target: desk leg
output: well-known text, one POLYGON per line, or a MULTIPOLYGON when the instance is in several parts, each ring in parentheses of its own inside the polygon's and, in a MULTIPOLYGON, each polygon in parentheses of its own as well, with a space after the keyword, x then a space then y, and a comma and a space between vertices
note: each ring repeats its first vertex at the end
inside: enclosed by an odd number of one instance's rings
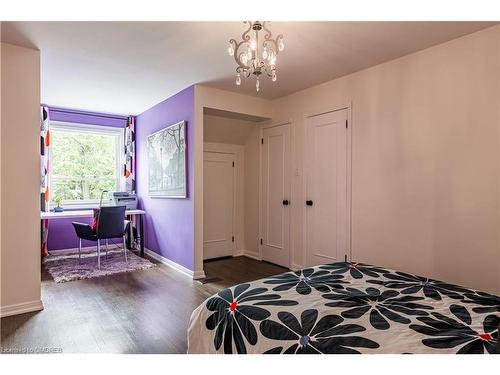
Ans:
MULTIPOLYGON (((126 236, 126 243, 127 249, 132 250, 131 247, 131 238, 132 226, 132 222, 131 222, 128 228, 126 236)), ((127 220, 131 221, 131 215, 127 215, 127 220)))
POLYGON ((140 256, 143 257, 144 257, 144 227, 143 216, 145 215, 138 215, 139 217, 139 228, 140 246, 140 256))

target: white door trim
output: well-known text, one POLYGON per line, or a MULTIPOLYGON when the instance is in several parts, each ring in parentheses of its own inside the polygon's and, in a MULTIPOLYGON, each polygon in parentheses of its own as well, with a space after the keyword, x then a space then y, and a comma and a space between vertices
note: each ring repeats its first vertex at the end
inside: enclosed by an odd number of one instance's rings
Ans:
POLYGON ((291 126, 292 122, 292 120, 290 117, 289 119, 285 119, 276 121, 267 122, 261 125, 261 130, 264 129, 280 126, 290 124, 291 126))
MULTIPOLYGON (((307 133, 306 120, 312 117, 342 110, 347 110, 348 128, 347 127, 346 162, 346 176, 347 192, 346 196, 347 204, 347 216, 346 220, 347 230, 347 242, 349 246, 347 256, 349 261, 353 259, 352 240, 352 131, 353 127, 352 112, 352 102, 348 102, 350 103, 323 109, 317 112, 304 114, 303 119, 304 128, 303 147, 304 152, 303 159, 303 164, 304 168, 303 175, 303 184, 302 188, 303 194, 301 203, 304 204, 307 198, 307 180, 305 171, 307 160, 307 133)), ((305 211, 302 217, 302 250, 303 268, 307 263, 306 244, 305 242, 307 237, 306 233, 307 229, 306 214, 305 211)))
MULTIPOLYGON (((237 192, 240 187, 237 180, 238 173, 242 173, 243 169, 242 167, 243 161, 243 146, 230 145, 226 144, 212 143, 204 143, 204 152, 213 153, 233 155, 234 166, 233 171, 233 204, 232 227, 232 232, 235 240, 232 244, 232 257, 239 256, 241 251, 236 246, 236 227, 237 203, 237 192)), ((242 238, 238 239, 238 243, 244 239, 242 238)), ((202 243, 205 243, 204 239, 202 243)))
MULTIPOLYGON (((289 178, 290 201, 289 208, 290 212, 288 236, 289 252, 289 268, 292 268, 294 264, 293 260, 294 248, 293 224, 292 219, 295 205, 294 190, 294 185, 293 181, 295 164, 294 156, 295 148, 295 128, 291 120, 284 120, 261 125, 259 133, 259 140, 263 140, 263 133, 265 129, 288 125, 290 130, 290 168, 289 172, 290 180, 289 178)), ((263 237, 263 230, 262 225, 263 221, 262 216, 264 211, 263 208, 262 173, 262 142, 259 148, 259 220, 258 257, 252 254, 251 257, 261 260, 263 259, 263 252, 261 240, 263 237)))

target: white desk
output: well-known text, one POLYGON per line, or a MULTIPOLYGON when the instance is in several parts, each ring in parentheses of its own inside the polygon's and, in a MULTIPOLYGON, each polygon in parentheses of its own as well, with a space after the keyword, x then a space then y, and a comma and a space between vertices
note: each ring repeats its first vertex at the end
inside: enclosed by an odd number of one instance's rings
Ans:
MULTIPOLYGON (((40 212, 40 216, 41 220, 50 220, 57 219, 93 217, 93 210, 67 210, 69 211, 57 212, 40 212)), ((143 210, 126 210, 125 215, 129 218, 133 216, 137 215, 139 219, 139 231, 140 253, 141 257, 145 256, 144 255, 144 237, 143 216, 147 213, 143 210)), ((127 235, 127 245, 130 249, 130 237, 131 239, 130 232, 127 235)))
MULTIPOLYGON (((40 212, 40 218, 49 220, 53 219, 74 218, 89 217, 93 217, 93 210, 67 210, 69 211, 57 212, 40 212)), ((136 209, 137 210, 126 210, 125 214, 126 216, 135 215, 143 215, 146 213, 144 210, 140 210, 136 209)))

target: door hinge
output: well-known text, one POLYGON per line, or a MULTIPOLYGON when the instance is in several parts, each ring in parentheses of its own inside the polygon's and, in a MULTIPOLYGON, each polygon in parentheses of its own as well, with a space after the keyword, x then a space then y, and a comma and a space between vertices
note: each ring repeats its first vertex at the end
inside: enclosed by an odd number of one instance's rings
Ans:
POLYGON ((348 128, 348 120, 346 120, 345 123, 346 128, 348 128))
POLYGON ((232 241, 234 244, 235 239, 233 235, 232 237, 232 241))
POLYGON ((234 160, 232 163, 232 167, 234 168, 235 164, 234 160))
POLYGON ((264 138, 261 138, 261 144, 264 144, 264 138))
POLYGON ((345 254, 345 260, 343 261, 347 262, 347 254, 345 254))
POLYGON ((260 244, 263 245, 263 239, 261 237, 260 242, 260 244))

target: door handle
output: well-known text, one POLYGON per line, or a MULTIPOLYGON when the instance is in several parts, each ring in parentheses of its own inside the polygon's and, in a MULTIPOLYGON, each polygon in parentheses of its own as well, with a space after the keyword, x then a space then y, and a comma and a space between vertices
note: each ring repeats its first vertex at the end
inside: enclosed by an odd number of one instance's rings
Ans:
POLYGON ((306 205, 309 206, 313 206, 313 201, 311 200, 306 200, 306 205))
POLYGON ((282 200, 284 201, 282 202, 284 206, 288 206, 289 205, 289 201, 285 199, 286 200, 282 200))

